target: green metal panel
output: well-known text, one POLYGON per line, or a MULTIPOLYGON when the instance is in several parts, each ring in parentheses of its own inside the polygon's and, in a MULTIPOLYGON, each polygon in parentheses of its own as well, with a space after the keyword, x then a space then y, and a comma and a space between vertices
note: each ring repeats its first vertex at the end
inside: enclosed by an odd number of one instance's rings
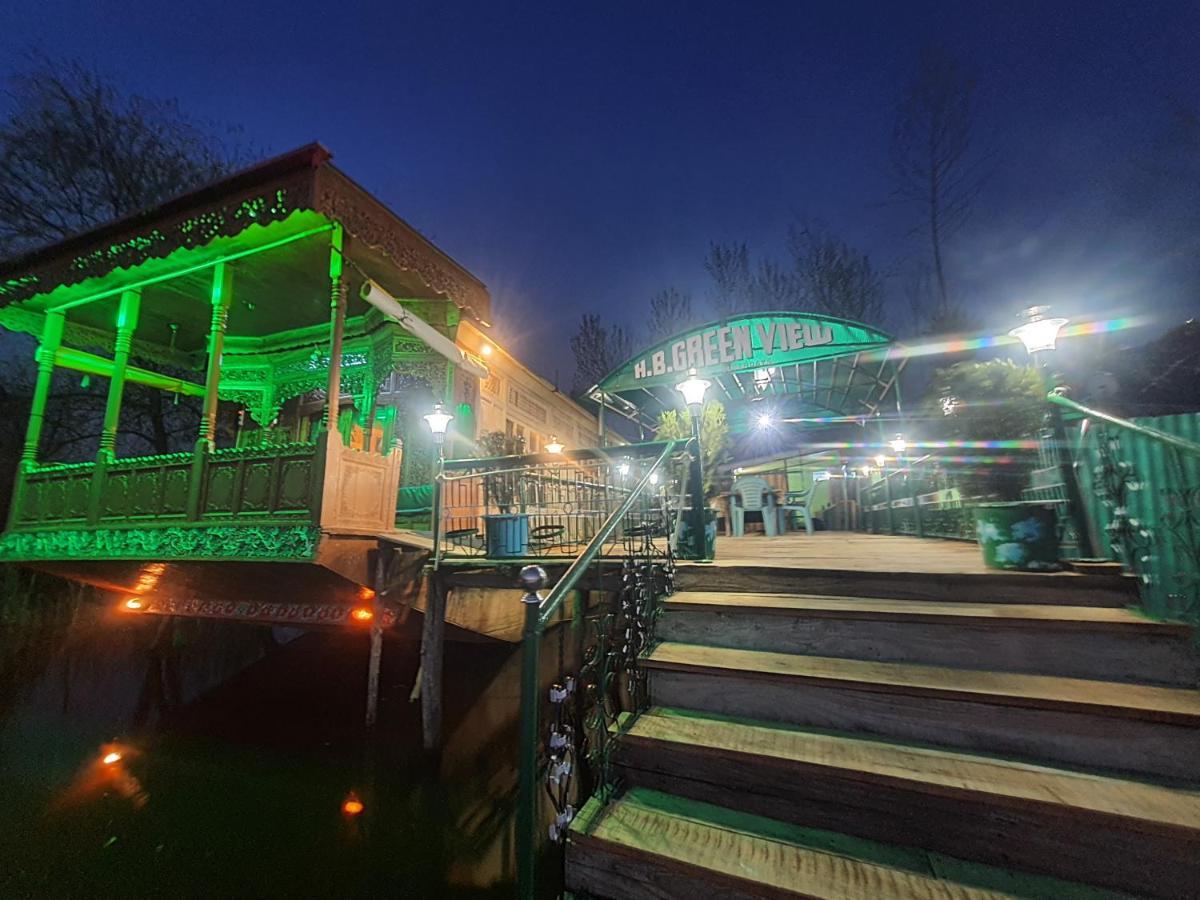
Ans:
MULTIPOLYGON (((1106 554, 1123 561, 1141 577, 1143 602, 1147 612, 1156 617, 1180 618, 1200 623, 1200 458, 1146 433, 1092 422, 1084 429, 1074 428, 1086 509, 1106 554), (1121 497, 1105 487, 1118 475, 1125 485, 1121 497), (1122 520, 1128 524, 1122 533, 1122 520)), ((1200 414, 1185 414, 1131 420, 1133 424, 1200 444, 1200 414)))

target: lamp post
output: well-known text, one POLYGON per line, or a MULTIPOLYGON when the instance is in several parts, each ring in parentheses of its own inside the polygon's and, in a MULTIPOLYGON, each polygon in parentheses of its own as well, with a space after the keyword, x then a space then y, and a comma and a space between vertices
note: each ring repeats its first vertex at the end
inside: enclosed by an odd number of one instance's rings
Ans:
POLYGON ((689 492, 692 498, 691 515, 690 519, 695 559, 707 559, 707 550, 701 447, 700 417, 705 393, 712 383, 697 376, 695 368, 688 371, 688 378, 676 385, 689 409, 691 424, 693 449, 691 463, 689 467, 689 492))
POLYGON ((441 403, 437 403, 432 412, 422 417, 431 430, 440 461, 444 455, 444 444, 449 424, 454 417, 445 411, 441 403))
MULTIPOLYGON (((1081 556, 1090 557, 1095 555, 1096 542, 1093 538, 1090 525, 1084 512, 1082 493, 1071 458, 1065 427, 1059 408, 1047 402, 1046 420, 1054 442, 1070 513, 1078 538, 1078 549, 1081 556)), ((1059 333, 1069 320, 1062 317, 1050 317, 1048 306, 1033 306, 1022 311, 1023 322, 1009 331, 1010 335, 1019 339, 1024 346, 1042 377, 1045 390, 1049 393, 1064 388, 1049 371, 1046 354, 1055 349, 1059 333)))

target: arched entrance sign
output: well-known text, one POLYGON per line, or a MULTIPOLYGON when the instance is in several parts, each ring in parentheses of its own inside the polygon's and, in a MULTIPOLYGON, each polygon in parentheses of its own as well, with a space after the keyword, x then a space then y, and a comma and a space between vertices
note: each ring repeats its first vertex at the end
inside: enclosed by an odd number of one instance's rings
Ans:
POLYGON ((865 418, 879 415, 884 406, 898 410, 897 377, 905 362, 890 335, 859 322, 802 312, 767 311, 728 318, 682 332, 641 351, 611 372, 588 392, 592 400, 639 423, 651 426, 662 408, 675 408, 681 405, 675 386, 691 368, 714 384, 708 396, 736 406, 775 397, 794 414, 865 418))

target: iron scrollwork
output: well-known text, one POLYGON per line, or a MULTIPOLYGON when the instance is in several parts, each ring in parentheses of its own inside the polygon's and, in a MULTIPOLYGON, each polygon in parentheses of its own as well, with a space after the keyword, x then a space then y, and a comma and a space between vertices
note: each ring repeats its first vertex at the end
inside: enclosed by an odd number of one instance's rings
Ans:
POLYGON ((1109 522, 1106 528, 1111 546, 1121 562, 1147 585, 1151 583, 1151 567, 1154 536, 1151 530, 1130 512, 1133 495, 1141 490, 1143 485, 1132 463, 1124 455, 1120 436, 1100 426, 1096 429, 1096 442, 1098 461, 1093 471, 1095 490, 1109 512, 1109 522))

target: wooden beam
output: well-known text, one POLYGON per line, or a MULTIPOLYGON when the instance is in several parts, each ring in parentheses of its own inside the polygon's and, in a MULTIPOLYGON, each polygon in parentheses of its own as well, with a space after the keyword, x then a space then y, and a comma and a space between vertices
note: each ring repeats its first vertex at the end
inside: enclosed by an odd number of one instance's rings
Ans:
MULTIPOLYGON (((74 348, 59 347, 54 355, 54 366, 101 377, 111 378, 115 370, 115 361, 74 348)), ((201 397, 205 394, 202 385, 132 366, 127 366, 125 370, 125 381, 139 384, 182 395, 201 397)))

